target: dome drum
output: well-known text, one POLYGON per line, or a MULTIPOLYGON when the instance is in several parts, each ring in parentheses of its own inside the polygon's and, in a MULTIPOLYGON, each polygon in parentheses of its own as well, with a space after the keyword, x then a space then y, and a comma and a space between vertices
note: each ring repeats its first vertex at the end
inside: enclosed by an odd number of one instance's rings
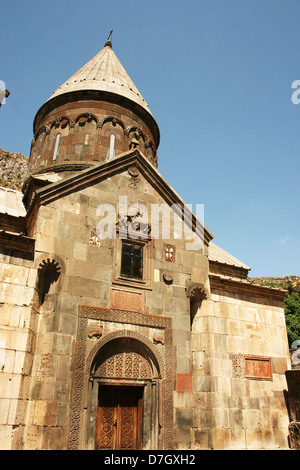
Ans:
POLYGON ((30 174, 51 170, 72 163, 88 163, 95 165, 129 150, 132 146, 133 139, 141 151, 156 168, 157 164, 156 150, 159 142, 159 132, 154 120, 151 115, 145 116, 146 112, 139 109, 129 109, 116 102, 92 99, 79 99, 71 93, 58 97, 60 102, 50 106, 47 102, 45 108, 40 110, 35 121, 34 134, 30 158, 30 174), (111 149, 111 136, 114 136, 113 149, 111 149), (69 98, 63 101, 63 97, 69 98))

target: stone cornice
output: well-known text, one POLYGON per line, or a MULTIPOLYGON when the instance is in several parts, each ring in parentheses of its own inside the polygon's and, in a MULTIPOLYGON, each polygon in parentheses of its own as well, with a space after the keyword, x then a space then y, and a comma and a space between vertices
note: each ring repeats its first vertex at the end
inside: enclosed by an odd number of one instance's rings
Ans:
POLYGON ((211 291, 216 290, 224 291, 250 297, 258 297, 271 300, 270 299, 274 300, 283 301, 287 291, 283 290, 259 285, 250 283, 246 280, 242 280, 232 279, 227 277, 211 274, 209 275, 211 291))
POLYGON ((26 231, 26 218, 21 216, 19 217, 4 213, 5 214, 1 213, 0 224, 0 230, 7 232, 21 233, 21 232, 25 233, 26 231))
POLYGON ((210 269, 210 273, 212 274, 221 275, 225 275, 233 277, 237 277, 243 279, 247 279, 249 269, 244 268, 224 263, 216 261, 211 261, 210 259, 209 263, 210 269))
POLYGON ((13 251, 16 251, 20 253, 25 253, 33 258, 34 254, 35 244, 35 239, 26 236, 21 234, 13 233, 2 230, 0 233, 0 252, 5 253, 13 251))

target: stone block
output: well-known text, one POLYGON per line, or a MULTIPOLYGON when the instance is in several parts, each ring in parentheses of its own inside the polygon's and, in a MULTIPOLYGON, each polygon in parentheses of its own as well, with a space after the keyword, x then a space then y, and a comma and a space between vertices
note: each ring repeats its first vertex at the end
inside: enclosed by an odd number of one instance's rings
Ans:
POLYGON ((74 259, 79 260, 86 261, 87 255, 87 244, 85 243, 75 241, 74 246, 73 255, 74 259))
POLYGON ((14 285, 18 285, 25 286, 28 278, 29 270, 27 267, 11 265, 7 264, 0 263, 0 282, 12 284, 14 285))
POLYGON ((8 419, 8 424, 11 425, 15 426, 20 425, 24 425, 26 424, 27 412, 27 404, 28 404, 26 400, 11 400, 10 405, 8 419))
POLYGON ((44 425, 47 426, 55 427, 57 423, 57 413, 58 403, 54 401, 48 401, 47 404, 46 413, 44 419, 44 425))
POLYGON ((26 352, 22 351, 16 351, 15 354, 14 362, 13 367, 13 373, 18 374, 22 374, 24 371, 24 363, 26 355, 26 352))
POLYGON ((67 290, 69 294, 78 296, 82 296, 90 298, 99 298, 99 281, 98 281, 76 277, 71 277, 71 275, 68 279, 68 285, 67 290))
POLYGON ((14 305, 18 305, 20 306, 25 305, 29 306, 33 295, 33 289, 28 287, 3 283, 0 293, 0 302, 14 305))
POLYGON ((287 358, 285 357, 272 357, 272 368, 273 374, 285 374, 285 373, 288 368, 287 362, 287 358))
POLYGON ((26 433, 24 441, 24 450, 37 450, 42 448, 43 426, 32 425, 28 424, 26 427, 26 433))
POLYGON ((34 407, 34 411, 32 419, 32 424, 34 425, 41 426, 45 424, 45 419, 47 408, 47 403, 49 403, 45 400, 36 400, 35 403, 34 407))
POLYGON ((194 446, 195 450, 205 450, 209 449, 208 440, 208 434, 206 430, 202 430, 196 429, 194 431, 194 446))
POLYGON ((1 375, 0 373, 0 398, 18 398, 20 389, 21 376, 18 375, 2 373, 1 375))
POLYGON ((8 419, 10 406, 11 401, 8 397, 7 399, 0 399, 0 428, 1 426, 1 425, 5 425, 8 423, 8 419))
POLYGON ((0 450, 11 450, 13 431, 13 430, 12 426, 4 425, 0 425, 0 450))

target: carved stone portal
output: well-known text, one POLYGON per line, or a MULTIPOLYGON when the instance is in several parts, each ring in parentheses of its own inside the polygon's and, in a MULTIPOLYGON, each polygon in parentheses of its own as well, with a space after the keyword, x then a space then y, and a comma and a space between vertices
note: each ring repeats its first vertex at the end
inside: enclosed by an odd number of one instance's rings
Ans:
POLYGON ((151 367, 147 359, 129 345, 123 344, 116 344, 113 350, 110 348, 101 355, 101 358, 94 363, 91 373, 92 377, 102 378, 129 379, 152 379, 152 372, 151 367))

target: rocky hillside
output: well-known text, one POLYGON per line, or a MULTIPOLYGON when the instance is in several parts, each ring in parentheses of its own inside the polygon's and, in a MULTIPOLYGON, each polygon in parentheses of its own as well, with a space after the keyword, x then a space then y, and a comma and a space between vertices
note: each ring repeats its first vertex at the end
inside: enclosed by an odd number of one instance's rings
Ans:
POLYGON ((249 280, 256 284, 287 290, 291 289, 296 290, 300 292, 300 276, 296 276, 290 275, 292 276, 278 277, 255 277, 249 278, 249 280))
POLYGON ((0 186, 18 190, 21 190, 23 182, 27 174, 28 164, 28 159, 23 155, 19 153, 11 153, 4 150, 0 149, 0 186))

